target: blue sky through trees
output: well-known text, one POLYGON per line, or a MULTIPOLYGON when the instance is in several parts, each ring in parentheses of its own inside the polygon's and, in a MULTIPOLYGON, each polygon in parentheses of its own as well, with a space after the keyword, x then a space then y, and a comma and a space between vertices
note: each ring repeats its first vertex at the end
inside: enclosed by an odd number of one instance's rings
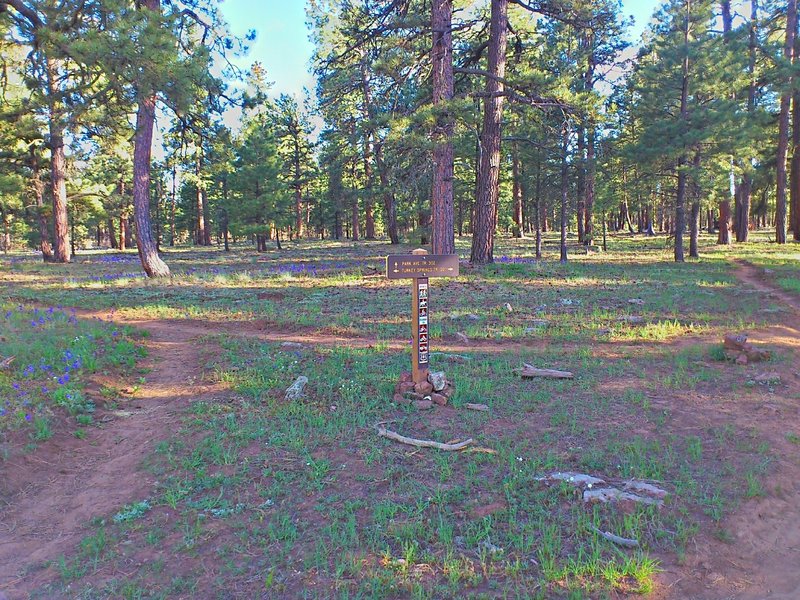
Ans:
MULTIPOLYGON (((304 87, 313 87, 313 79, 309 72, 309 61, 313 47, 308 38, 304 0, 225 0, 222 5, 222 11, 234 34, 242 36, 252 29, 256 29, 257 37, 248 55, 235 61, 244 69, 257 60, 265 66, 269 79, 275 83, 272 90, 275 95, 285 92, 294 95, 302 100, 304 87)), ((623 0, 624 14, 635 16, 635 25, 630 32, 631 41, 636 42, 658 4, 659 0, 623 0)))

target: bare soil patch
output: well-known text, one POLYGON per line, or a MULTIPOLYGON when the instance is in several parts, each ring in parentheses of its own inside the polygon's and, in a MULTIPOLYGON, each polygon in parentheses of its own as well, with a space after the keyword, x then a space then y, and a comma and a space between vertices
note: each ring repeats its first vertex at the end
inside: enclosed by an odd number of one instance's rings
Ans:
POLYGON ((719 531, 700 531, 682 565, 663 556, 658 598, 712 599, 733 598, 744 600, 766 599, 785 600, 800 598, 800 498, 800 447, 787 439, 787 432, 800 435, 800 299, 769 284, 761 270, 741 261, 735 274, 740 280, 786 308, 789 316, 784 324, 747 332, 749 341, 775 351, 780 364, 763 363, 751 365, 745 370, 729 365, 726 370, 729 377, 738 379, 741 392, 736 402, 720 402, 713 392, 690 398, 663 397, 655 400, 676 413, 678 426, 683 428, 718 426, 731 423, 745 431, 752 430, 769 443, 774 461, 770 466, 768 479, 763 482, 763 495, 743 501, 733 514, 720 523, 719 531), (782 380, 766 396, 761 388, 755 388, 756 394, 745 386, 747 375, 754 377, 766 371, 779 371, 782 380))
POLYGON ((75 547, 86 533, 92 517, 113 513, 125 505, 148 496, 154 485, 152 477, 141 469, 142 461, 153 449, 154 444, 167 437, 178 426, 180 410, 192 400, 222 392, 221 386, 202 380, 203 348, 194 342, 198 332, 176 327, 161 321, 140 321, 135 324, 150 333, 147 345, 150 354, 146 365, 152 368, 145 383, 120 411, 105 411, 99 418, 102 426, 90 429, 87 439, 79 440, 66 431, 61 431, 34 454, 18 453, 9 459, 4 470, 2 521, 0 528, 0 589, 14 598, 24 598, 31 591, 54 578, 54 569, 43 567, 75 547))

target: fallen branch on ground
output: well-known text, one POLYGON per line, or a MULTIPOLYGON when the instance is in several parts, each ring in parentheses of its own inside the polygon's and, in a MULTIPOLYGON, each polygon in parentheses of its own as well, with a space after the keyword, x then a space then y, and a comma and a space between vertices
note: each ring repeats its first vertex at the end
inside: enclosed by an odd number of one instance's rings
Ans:
POLYGON ((465 408, 472 410, 480 411, 485 412, 489 411, 489 407, 487 405, 483 404, 470 403, 466 403, 465 408))
POLYGON ((529 364, 525 363, 522 369, 516 369, 523 378, 530 378, 537 377, 561 379, 571 379, 575 377, 572 372, 549 369, 543 369, 537 368, 529 364))
POLYGON ((456 451, 461 450, 473 443, 473 439, 470 438, 461 442, 451 444, 438 442, 429 440, 422 440, 408 437, 382 427, 378 427, 378 435, 401 443, 417 447, 421 447, 434 448, 445 451, 456 451))
POLYGON ((633 539, 624 538, 611 533, 602 531, 596 527, 590 526, 589 528, 596 533, 605 539, 615 544, 626 547, 633 548, 639 547, 639 544, 637 540, 633 539))

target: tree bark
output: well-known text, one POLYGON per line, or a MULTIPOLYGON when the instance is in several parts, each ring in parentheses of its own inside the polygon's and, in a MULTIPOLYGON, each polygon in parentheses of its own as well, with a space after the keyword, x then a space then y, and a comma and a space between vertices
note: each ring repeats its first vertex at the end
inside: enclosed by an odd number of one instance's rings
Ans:
POLYGON ((435 129, 433 133, 433 161, 434 167, 431 202, 432 236, 432 249, 434 254, 455 254, 454 227, 454 196, 453 191, 454 169, 454 156, 452 139, 454 131, 454 119, 449 104, 453 97, 454 86, 453 69, 452 24, 452 0, 432 0, 431 14, 433 39, 432 44, 433 103, 437 112, 435 129))
MULTIPOLYGON (((791 155, 789 188, 790 194, 790 226, 793 240, 800 241, 800 91, 795 81, 792 103, 792 151, 791 155)), ((796 62, 800 56, 800 37, 796 32, 794 43, 794 58, 796 62)))
MULTIPOLYGON (((134 142, 133 181, 133 193, 134 215, 137 229, 136 242, 141 263, 148 277, 168 277, 170 273, 169 267, 162 261, 157 252, 151 229, 149 198, 151 159, 151 150, 155 117, 156 95, 154 91, 138 89, 139 101, 134 142)), ((160 14, 161 6, 160 0, 141 0, 140 9, 160 14)))
MULTIPOLYGON (((730 198, 726 196, 724 199, 720 200, 718 205, 719 213, 718 245, 730 245, 732 241, 730 236, 732 215, 730 198)), ((722 16, 724 43, 726 44, 729 42, 732 25, 732 17, 730 0, 722 0, 720 3, 722 16)), ((733 165, 734 161, 732 159, 730 167, 733 173, 733 165)), ((736 193, 734 192, 734 198, 736 198, 736 193)))
POLYGON ((391 244, 399 244, 399 238, 397 226, 396 198, 391 190, 383 155, 383 142, 376 139, 373 146, 375 154, 376 165, 381 183, 386 219, 387 232, 390 238, 391 244))
MULTIPOLYGON (((749 226, 752 201, 753 184, 751 168, 749 164, 744 167, 741 186, 736 207, 737 212, 735 221, 736 225, 736 242, 746 242, 749 234, 749 226)), ((758 0, 751 0, 751 14, 749 26, 749 41, 748 46, 749 52, 748 67, 749 83, 747 107, 748 116, 752 116, 755 110, 756 80, 755 72, 757 49, 758 0)))
POLYGON ((587 133, 587 139, 586 150, 587 154, 586 165, 585 197, 584 208, 584 243, 591 244, 593 240, 593 215, 595 192, 596 166, 595 153, 595 144, 596 134, 594 123, 590 121, 587 133))
POLYGON ((577 148, 576 167, 577 171, 576 184, 576 194, 577 198, 576 205, 577 234, 579 243, 583 243, 585 239, 585 200, 586 178, 586 153, 585 130, 581 125, 577 130, 576 134, 577 138, 577 148))
MULTIPOLYGON (((686 171, 686 150, 685 145, 677 164, 678 177, 675 210, 674 257, 675 262, 684 262, 684 253, 683 238, 685 227, 685 209, 687 176, 686 171)), ((689 56, 690 6, 687 2, 687 11, 684 23, 684 52, 682 62, 682 78, 680 108, 680 116, 681 122, 684 126, 688 119, 689 66, 689 56)))
POLYGON ((524 229, 525 225, 523 211, 523 198, 520 162, 517 144, 515 143, 512 150, 512 186, 513 208, 513 219, 515 224, 515 228, 512 235, 516 238, 525 238, 524 229))
POLYGON ((173 165, 172 170, 172 186, 171 193, 170 216, 170 237, 169 246, 172 247, 175 245, 175 233, 176 235, 175 226, 176 207, 177 185, 176 183, 177 179, 177 169, 176 165, 173 165))
POLYGON ((486 88, 487 96, 484 100, 484 110, 478 192, 476 204, 471 260, 472 264, 484 264, 493 262, 493 248, 496 225, 499 194, 501 131, 504 86, 501 82, 505 73, 508 20, 507 16, 508 0, 491 0, 490 34, 488 52, 488 70, 491 76, 487 77, 486 88))
POLYGON ((36 153, 34 146, 30 146, 30 163, 32 174, 32 185, 37 211, 37 217, 40 240, 40 248, 44 262, 49 262, 53 261, 53 252, 50 240, 47 218, 45 211, 44 192, 44 183, 41 178, 40 165, 39 158, 36 153))
POLYGON ((568 259, 567 252, 567 205, 569 188, 568 167, 567 155, 569 146, 569 130, 568 123, 565 121, 562 132, 561 167, 561 194, 560 217, 560 263, 566 263, 568 259))
MULTIPOLYGON (((787 155, 789 139, 789 123, 792 80, 781 95, 779 117, 779 131, 776 158, 777 167, 776 172, 777 183, 776 188, 776 218, 775 222, 776 236, 776 242, 782 244, 786 242, 786 224, 787 202, 786 194, 787 180, 787 155)), ((787 62, 792 63, 794 52, 794 42, 796 34, 797 21, 797 0, 787 0, 787 23, 783 55, 787 62)))
MULTIPOLYGON (((156 95, 151 93, 140 98, 137 112, 136 131, 134 142, 133 186, 134 215, 137 233, 136 238, 137 247, 142 265, 148 277, 170 277, 170 269, 159 257, 153 237, 151 228, 149 198, 151 158, 151 151, 155 113, 156 95)), ((160 0, 143 0, 142 5, 147 10, 160 11, 160 0)))
POLYGON ((693 171, 694 169, 693 188, 690 221, 690 249, 689 256, 693 258, 699 258, 699 242, 700 220, 700 200, 701 188, 698 181, 700 162, 700 153, 696 150, 693 160, 693 171))
POLYGON ((54 262, 65 263, 70 261, 70 246, 68 236, 68 221, 66 183, 66 163, 64 139, 64 128, 60 121, 56 97, 58 93, 56 80, 58 76, 56 63, 53 59, 45 58, 48 104, 49 147, 51 151, 51 185, 53 202, 54 248, 53 258, 54 262))

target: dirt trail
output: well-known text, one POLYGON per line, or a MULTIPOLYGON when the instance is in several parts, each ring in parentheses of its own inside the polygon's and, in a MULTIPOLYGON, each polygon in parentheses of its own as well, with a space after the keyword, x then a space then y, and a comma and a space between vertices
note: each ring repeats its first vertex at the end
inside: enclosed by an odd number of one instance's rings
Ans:
MULTIPOLYGON (((18 456, 5 464, 0 483, 0 600, 21 598, 57 577, 53 568, 44 568, 44 564, 72 551, 83 537, 95 530, 89 525, 92 517, 111 514, 126 504, 146 498, 153 492, 154 478, 141 468, 143 460, 152 452, 154 444, 166 438, 180 426, 180 412, 192 399, 218 397, 226 393, 222 386, 202 381, 205 360, 199 338, 217 333, 276 342, 290 341, 325 346, 367 347, 380 343, 395 349, 406 347, 403 341, 387 343, 371 337, 354 337, 304 328, 284 329, 269 323, 212 323, 188 320, 151 320, 126 318, 103 311, 80 311, 83 318, 98 317, 148 330, 149 365, 152 369, 134 401, 123 407, 133 413, 91 429, 88 440, 76 440, 69 431, 61 432, 34 454, 18 456)), ((728 544, 702 532, 688 550, 685 565, 665 565, 655 597, 669 599, 687 598, 800 599, 800 450, 785 439, 787 423, 795 426, 800 418, 800 376, 786 375, 786 392, 751 415, 748 407, 732 407, 719 417, 743 426, 756 426, 769 441, 777 460, 765 497, 747 501, 722 526, 734 536, 734 541, 728 544)), ((736 273, 740 280, 788 307, 794 315, 782 325, 751 332, 751 340, 800 353, 800 301, 763 281, 757 268, 741 263, 736 273)), ((499 352, 543 346, 539 339, 521 343, 471 339, 469 344, 441 343, 443 352, 499 352)), ((612 355, 622 348, 617 344, 594 344, 595 351, 612 355)))
POLYGON ((150 353, 148 362, 152 370, 136 396, 123 407, 129 416, 121 416, 88 431, 88 439, 78 440, 68 431, 59 432, 35 453, 16 456, 4 464, 0 500, 4 505, 0 510, 0 599, 4 593, 12 599, 27 597, 28 592, 53 579, 53 569, 43 569, 44 564, 70 552, 91 531, 90 522, 93 517, 111 514, 126 504, 144 499, 152 493, 154 479, 141 469, 142 461, 153 449, 154 444, 168 437, 181 423, 177 415, 190 400, 220 392, 219 386, 202 382, 202 358, 200 350, 193 340, 199 333, 155 321, 143 321, 137 324, 151 334, 146 344, 150 353))
MULTIPOLYGON (((696 406, 682 407, 687 413, 687 422, 707 419, 733 423, 743 430, 756 429, 761 439, 768 440, 774 461, 770 466, 770 476, 764 483, 764 496, 743 501, 734 513, 721 523, 721 530, 729 533, 730 539, 723 541, 709 532, 701 532, 689 547, 684 565, 665 565, 666 572, 661 576, 660 598, 678 599, 797 600, 800 596, 800 457, 800 448, 786 438, 787 431, 800 432, 800 365, 795 359, 773 365, 765 363, 761 371, 778 371, 781 377, 780 389, 756 401, 743 399, 723 406, 714 405, 714 399, 699 399, 696 406)), ((763 270, 740 261, 735 274, 741 282, 754 288, 775 303, 782 305, 787 314, 783 324, 747 332, 750 341, 768 346, 784 357, 789 356, 800 357, 800 300, 770 284, 764 277, 763 270)))

